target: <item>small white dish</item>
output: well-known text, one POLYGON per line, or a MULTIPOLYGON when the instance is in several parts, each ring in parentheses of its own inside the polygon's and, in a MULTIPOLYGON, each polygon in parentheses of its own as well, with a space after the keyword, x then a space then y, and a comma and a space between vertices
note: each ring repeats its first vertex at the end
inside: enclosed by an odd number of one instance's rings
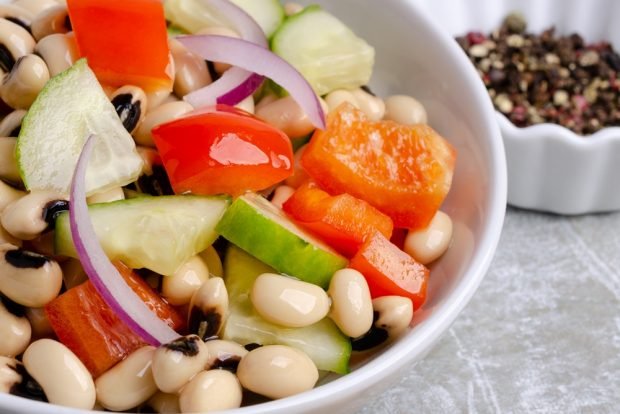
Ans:
MULTIPOLYGON (((569 215, 608 211, 620 209, 620 192, 616 190, 620 169, 620 127, 607 127, 590 136, 579 136, 565 127, 548 123, 522 128, 517 127, 499 112, 495 113, 500 126, 506 151, 508 171, 508 203, 518 207, 569 215)), ((527 31, 538 33, 554 25, 558 34, 579 33, 588 44, 604 40, 609 41, 617 51, 620 46, 620 1, 610 0, 419 0, 419 4, 426 14, 451 35, 459 36, 471 31, 490 32, 499 27, 505 16, 514 11, 522 12, 527 22, 527 31)))

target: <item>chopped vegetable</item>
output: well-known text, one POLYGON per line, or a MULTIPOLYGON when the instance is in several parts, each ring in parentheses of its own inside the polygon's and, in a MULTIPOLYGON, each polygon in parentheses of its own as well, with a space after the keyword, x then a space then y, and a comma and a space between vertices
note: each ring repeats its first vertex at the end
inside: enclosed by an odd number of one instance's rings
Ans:
POLYGON ((160 89, 172 89, 173 75, 170 71, 170 64, 167 31, 162 2, 157 0, 126 0, 120 1, 98 0, 66 0, 72 27, 81 57, 88 57, 89 64, 101 82, 106 85, 121 86, 129 84, 139 86, 148 91, 160 89))
POLYGON ((327 131, 316 131, 302 155, 301 162, 307 173, 324 189, 332 194, 348 193, 369 203, 392 218, 395 226, 415 229, 426 227, 442 203, 451 185, 455 161, 455 151, 449 143, 430 127, 426 125, 403 126, 392 121, 370 122, 365 114, 348 103, 344 103, 329 115, 327 131))
POLYGON ((124 185, 136 180, 142 169, 143 162, 136 150, 135 143, 121 122, 113 106, 98 82, 85 59, 81 59, 69 69, 52 78, 40 93, 24 118, 17 142, 16 156, 24 183, 29 190, 50 190, 68 194, 71 181, 71 177, 86 138, 90 134, 95 134, 103 138, 95 142, 94 157, 87 170, 86 189, 88 195, 124 185))
POLYGON ((249 293, 256 278, 263 273, 273 273, 274 270, 235 246, 230 246, 225 256, 225 279, 230 297, 230 305, 229 314, 223 337, 242 344, 257 343, 263 345, 279 344, 292 346, 306 352, 319 369, 344 374, 349 372, 348 364, 351 353, 351 344, 349 338, 342 334, 333 322, 328 317, 312 325, 301 328, 285 328, 268 322, 261 318, 253 308, 249 293))
POLYGON ((237 195, 245 192, 265 189, 283 180, 292 174, 293 160, 292 146, 289 139, 284 133, 264 122, 236 108, 218 105, 215 109, 192 113, 187 116, 159 126, 153 130, 153 136, 171 183, 176 193, 213 194, 223 193, 237 195))
POLYGON ((376 232, 373 236, 369 238, 351 260, 349 266, 361 272, 365 277, 368 284, 373 298, 392 295, 408 297, 413 301, 414 309, 419 309, 426 300, 427 284, 430 271, 423 265, 417 262, 410 256, 386 239, 380 232, 376 232))
POLYGON ((176 38, 191 51, 208 60, 230 64, 269 78, 285 88, 296 101, 308 116, 314 126, 321 129, 325 127, 324 113, 320 101, 310 85, 298 71, 283 59, 262 47, 250 42, 229 37, 210 35, 202 35, 198 36, 183 36, 176 38))
POLYGON ((287 19, 273 36, 271 44, 272 50, 299 70, 312 86, 318 95, 323 95, 337 89, 354 89, 367 84, 370 79, 374 63, 374 49, 363 40, 355 35, 348 27, 335 17, 317 5, 312 5, 287 19))
MULTIPOLYGON (((44 310, 58 338, 75 353, 95 377, 106 371, 119 361, 145 343, 130 329, 106 303, 98 293, 91 282, 88 281, 67 291, 48 304, 44 310)), ((115 266, 131 288, 158 317, 176 331, 183 331, 185 325, 183 317, 155 292, 135 273, 118 261, 115 266)))
POLYGON ((307 182, 296 190, 293 194, 283 205, 283 210, 304 227, 310 230, 332 247, 348 257, 353 256, 368 237, 379 231, 387 238, 391 237, 393 226, 391 219, 364 201, 347 194, 331 196, 311 182, 307 182))
POLYGON ((280 210, 260 195, 249 193, 236 199, 216 227, 216 231, 232 243, 240 247, 258 259, 274 268, 278 271, 326 288, 334 272, 346 266, 348 261, 322 242, 299 227, 294 223, 280 210))
MULTIPOLYGON (((101 245, 108 256, 114 260, 121 260, 133 268, 147 268, 160 274, 171 275, 190 257, 202 251, 212 244, 217 235, 213 229, 230 203, 230 199, 226 197, 172 196, 143 196, 109 203, 93 204, 88 207, 89 216, 101 245)), ((69 227, 69 213, 63 212, 57 217, 55 227, 55 253, 73 257, 77 256, 69 227)))

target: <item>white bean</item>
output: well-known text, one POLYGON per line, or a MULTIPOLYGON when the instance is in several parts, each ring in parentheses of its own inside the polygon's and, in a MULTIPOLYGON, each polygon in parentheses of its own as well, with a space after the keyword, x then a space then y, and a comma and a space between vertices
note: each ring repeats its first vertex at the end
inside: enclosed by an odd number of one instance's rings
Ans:
POLYGON ((224 326, 228 315, 229 300, 226 286, 223 279, 218 277, 214 277, 206 281, 194 294, 191 299, 189 308, 188 327, 190 332, 196 334, 204 340, 212 337, 218 335, 224 326))
POLYGON ((384 119, 391 120, 404 125, 426 124, 428 122, 426 110, 422 104, 414 98, 406 95, 395 95, 388 97, 385 101, 385 107, 386 107, 384 119))
POLYGON ((372 301, 368 285, 363 275, 356 270, 347 268, 336 271, 332 277, 328 291, 332 301, 332 305, 329 317, 333 320, 343 333, 353 338, 363 335, 372 327, 373 315, 372 301))
POLYGON ((163 277, 162 290, 162 295, 170 304, 177 305, 184 305, 189 303, 193 295, 209 278, 209 271, 206 265, 199 255, 190 257, 173 275, 163 277))
POLYGON ((338 89, 340 90, 335 90, 329 93, 325 98, 328 108, 328 112, 333 112, 337 108, 343 103, 345 102, 349 103, 355 107, 359 109, 360 107, 358 103, 356 98, 351 91, 343 89, 338 89))
POLYGON ((383 329, 388 332, 388 337, 393 339, 405 332, 411 321, 413 316, 413 304, 410 298, 398 296, 384 296, 373 299, 373 310, 379 315, 374 325, 376 328, 383 329))
POLYGON ((18 316, 10 312, 0 299, 0 356, 13 357, 21 354, 27 347, 30 342, 32 330, 28 319, 23 316, 18 316))
POLYGON ((291 138, 298 138, 307 135, 313 131, 314 127, 307 115, 298 104, 291 96, 288 96, 260 106, 256 112, 256 116, 266 122, 282 131, 291 138))
POLYGON ((148 407, 152 408, 156 413, 163 414, 176 414, 181 412, 179 404, 179 398, 177 394, 171 394, 160 392, 158 392, 150 398, 147 402, 148 407))
POLYGON ((155 382, 160 391, 167 393, 177 393, 193 377, 199 372, 203 370, 206 363, 209 357, 207 347, 200 337, 194 335, 179 338, 179 339, 167 344, 163 345, 157 349, 153 357, 152 371, 155 382))
POLYGON ((192 413, 217 411, 231 409, 240 407, 242 399, 242 388, 234 374, 224 370, 211 370, 199 373, 184 387, 179 396, 179 404, 182 413, 192 413))
POLYGON ((209 359, 205 367, 208 371, 210 369, 219 368, 219 364, 225 364, 228 362, 232 362, 237 361, 237 363, 248 353, 247 349, 241 345, 233 341, 219 340, 216 339, 207 341, 206 344, 209 354, 209 359))
POLYGON ((361 89, 356 89, 351 92, 355 99, 359 107, 367 116, 370 121, 378 121, 382 119, 385 113, 386 108, 385 104, 381 98, 374 96, 360 88, 361 89))
POLYGON ((437 211, 430 223, 426 228, 415 231, 409 231, 406 237, 403 250, 419 262, 423 264, 428 264, 439 258, 447 249, 452 238, 452 221, 449 215, 441 211, 437 211))
POLYGON ((23 354, 23 362, 27 371, 41 386, 50 403, 70 407, 89 410, 94 407, 96 398, 95 386, 91 375, 82 362, 64 345, 59 342, 49 339, 41 339, 32 343, 23 354))

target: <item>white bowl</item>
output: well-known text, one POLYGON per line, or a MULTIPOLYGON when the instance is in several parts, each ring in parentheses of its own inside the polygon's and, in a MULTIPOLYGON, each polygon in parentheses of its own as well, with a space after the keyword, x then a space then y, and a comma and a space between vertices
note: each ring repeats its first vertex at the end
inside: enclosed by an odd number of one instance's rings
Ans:
MULTIPOLYGON (((371 86, 380 95, 399 93, 413 94, 427 106, 431 124, 454 144, 459 152, 453 188, 443 208, 454 220, 454 240, 448 253, 432 267, 428 301, 416 315, 414 327, 404 336, 381 352, 354 364, 352 373, 340 378, 327 378, 324 384, 311 391, 293 397, 231 411, 231 413, 276 413, 351 412, 363 405, 365 400, 379 393, 413 362, 423 358, 468 302, 486 273, 500 236, 506 206, 506 167, 502 142, 490 101, 472 66, 453 40, 421 15, 413 1, 395 0, 384 2, 373 0, 318 1, 353 27, 355 31, 377 48, 376 70, 371 86)), ((60 407, 0 394, 0 413, 58 413, 60 407)), ((78 410, 63 409, 67 413, 86 413, 78 410)))
MULTIPOLYGON (((496 115, 500 126, 505 145, 508 169, 508 202, 514 206, 563 214, 579 214, 620 209, 620 192, 616 191, 617 180, 620 175, 620 127, 605 128, 590 136, 580 136, 564 127, 548 123, 522 128, 517 127, 498 111, 496 115)), ((454 36, 461 35, 473 30, 488 33, 498 27, 505 16, 513 11, 519 11, 524 15, 528 24, 527 30, 538 33, 552 26, 556 26, 556 34, 580 33, 588 43, 606 40, 613 44, 616 49, 620 47, 620 3, 612 0, 420 0, 420 5, 426 13, 444 29, 454 36)))

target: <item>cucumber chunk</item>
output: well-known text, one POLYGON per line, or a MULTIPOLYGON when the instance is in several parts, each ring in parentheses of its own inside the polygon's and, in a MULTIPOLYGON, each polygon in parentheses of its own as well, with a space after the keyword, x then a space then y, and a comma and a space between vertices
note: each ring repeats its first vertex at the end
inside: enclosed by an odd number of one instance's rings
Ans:
POLYGON ((356 36, 348 27, 335 17, 317 5, 312 5, 300 12, 287 18, 274 35, 271 42, 272 50, 299 70, 312 86, 318 95, 324 95, 336 89, 354 89, 367 84, 370 79, 374 63, 375 50, 362 39, 356 36))
POLYGON ((92 159, 89 163, 86 175, 86 190, 88 195, 131 183, 136 180, 141 171, 143 162, 136 150, 134 141, 122 124, 114 108, 85 60, 81 59, 70 68, 51 79, 39 94, 23 120, 22 127, 16 144, 16 156, 22 179, 26 187, 31 190, 50 190, 68 194, 71 180, 79 155, 88 136, 93 133, 101 137, 96 142, 92 159))
MULTIPOLYGON (((230 204, 230 199, 226 197, 213 197, 179 195, 175 196, 147 196, 107 203, 89 205, 89 214, 102 247, 110 259, 122 261, 131 268, 146 268, 163 275, 171 275, 190 257, 204 250, 216 240, 217 234, 214 229, 226 209, 230 204)), ((57 254, 77 257, 69 226, 69 214, 64 212, 57 217, 55 225, 55 250, 57 254)))
MULTIPOLYGON (((206 27, 227 27, 234 30, 233 25, 229 22, 207 3, 199 0, 165 0, 164 5, 166 18, 175 24, 191 33, 194 33, 206 27)), ((270 37, 280 25, 284 18, 284 9, 278 0, 230 0, 245 11, 255 20, 265 33, 266 37, 270 37)))
POLYGON ((275 272, 272 268, 259 261, 240 249, 231 245, 227 251, 224 264, 225 274, 225 280, 230 300, 229 314, 222 338, 243 344, 256 343, 263 345, 281 344, 297 348, 305 352, 314 362, 320 370, 330 371, 340 374, 345 374, 349 372, 348 366, 351 353, 351 342, 336 326, 328 317, 312 325, 301 328, 286 328, 267 322, 258 315, 251 304, 249 293, 256 278, 261 274, 267 272, 275 272))
POLYGON ((296 225, 278 208, 261 196, 254 193, 248 193, 236 199, 216 227, 216 231, 229 241, 280 272, 320 286, 326 289, 334 272, 347 266, 348 261, 325 244, 296 225))

